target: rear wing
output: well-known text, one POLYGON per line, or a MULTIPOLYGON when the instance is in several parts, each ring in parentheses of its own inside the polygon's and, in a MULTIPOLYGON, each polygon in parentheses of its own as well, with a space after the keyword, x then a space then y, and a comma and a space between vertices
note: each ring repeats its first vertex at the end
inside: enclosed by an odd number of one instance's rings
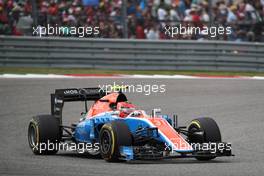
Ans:
POLYGON ((59 99, 63 99, 64 102, 69 101, 67 102, 74 101, 82 101, 89 100, 87 101, 97 100, 101 98, 106 95, 105 91, 99 88, 70 88, 68 89, 56 89, 55 92, 55 96, 61 98, 59 99))
POLYGON ((64 102, 83 101, 94 101, 98 100, 103 97, 108 93, 100 88, 70 88, 68 89, 57 89, 56 88, 55 93, 51 94, 51 114, 60 120, 60 124, 61 123, 62 113, 64 102))

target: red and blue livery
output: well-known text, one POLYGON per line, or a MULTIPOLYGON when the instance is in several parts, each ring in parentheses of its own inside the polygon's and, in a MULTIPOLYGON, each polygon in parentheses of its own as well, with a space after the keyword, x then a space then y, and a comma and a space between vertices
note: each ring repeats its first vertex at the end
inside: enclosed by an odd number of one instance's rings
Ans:
POLYGON ((63 143, 70 141, 79 144, 90 144, 98 147, 87 151, 89 154, 101 156, 105 160, 110 162, 122 160, 130 161, 131 160, 139 160, 194 157, 199 160, 209 160, 223 156, 232 156, 231 147, 231 143, 222 142, 221 134, 217 123, 211 118, 206 117, 193 119, 188 126, 178 126, 178 119, 176 115, 170 117, 167 115, 161 115, 159 109, 153 109, 151 114, 147 114, 144 110, 138 109, 136 105, 129 103, 125 94, 120 91, 108 92, 98 88, 72 88, 68 89, 57 89, 51 96, 51 114, 47 115, 38 115, 33 117, 29 124, 28 131, 28 137, 29 145, 34 154, 57 154, 58 148, 40 150, 41 143, 48 144, 52 143, 54 144, 63 143), (85 106, 85 111, 81 113, 80 120, 76 123, 67 126, 62 124, 62 111, 65 102, 83 101, 85 106), (87 106, 87 101, 94 101, 89 110, 87 106))

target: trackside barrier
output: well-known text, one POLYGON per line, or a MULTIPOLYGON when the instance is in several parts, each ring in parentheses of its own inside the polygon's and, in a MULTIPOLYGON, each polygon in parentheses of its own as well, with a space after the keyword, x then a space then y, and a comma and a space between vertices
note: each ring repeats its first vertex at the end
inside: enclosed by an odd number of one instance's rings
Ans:
POLYGON ((26 37, 0 36, 0 66, 35 67, 52 67, 75 68, 89 68, 112 69, 147 70, 200 70, 223 71, 264 71, 264 44, 260 43, 245 43, 214 41, 194 41, 168 40, 164 41, 109 39, 58 38, 44 37, 26 37))

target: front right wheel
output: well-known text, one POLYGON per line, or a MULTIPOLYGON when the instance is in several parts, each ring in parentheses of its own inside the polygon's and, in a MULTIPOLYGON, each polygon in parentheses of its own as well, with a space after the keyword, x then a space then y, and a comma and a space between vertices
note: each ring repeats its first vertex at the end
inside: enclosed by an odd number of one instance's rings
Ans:
POLYGON ((102 129, 101 127, 99 138, 100 142, 100 152, 103 159, 109 162, 114 162, 119 161, 120 155, 120 151, 119 153, 120 146, 131 146, 132 144, 132 136, 130 132, 128 127, 124 121, 118 120, 117 121, 113 121, 109 123, 103 125, 102 129))

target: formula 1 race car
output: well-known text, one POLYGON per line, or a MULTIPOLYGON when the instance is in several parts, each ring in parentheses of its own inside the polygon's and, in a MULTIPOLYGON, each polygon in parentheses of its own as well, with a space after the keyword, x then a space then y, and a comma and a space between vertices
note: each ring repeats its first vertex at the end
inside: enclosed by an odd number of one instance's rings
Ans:
POLYGON ((61 143, 71 142, 75 144, 89 144, 90 148, 86 152, 92 155, 97 155, 110 162, 124 160, 139 160, 194 157, 199 160, 210 160, 222 156, 232 156, 231 148, 231 144, 222 142, 219 128, 215 121, 211 118, 199 118, 192 120, 188 126, 178 126, 178 118, 174 114, 172 118, 167 115, 161 115, 159 109, 153 109, 150 116, 143 110, 138 109, 135 105, 128 102, 126 96, 120 91, 108 92, 99 88, 72 88, 70 89, 58 89, 51 96, 51 115, 38 115, 33 117, 29 124, 28 131, 28 137, 29 145, 34 154, 56 154, 60 148, 54 147, 61 143), (85 108, 85 112, 82 112, 79 122, 66 126, 62 122, 62 110, 65 102, 71 102, 74 101, 84 101, 85 108), (87 101, 95 101, 88 111, 87 101), (54 146, 50 148, 42 146, 48 146, 52 144, 54 146))

